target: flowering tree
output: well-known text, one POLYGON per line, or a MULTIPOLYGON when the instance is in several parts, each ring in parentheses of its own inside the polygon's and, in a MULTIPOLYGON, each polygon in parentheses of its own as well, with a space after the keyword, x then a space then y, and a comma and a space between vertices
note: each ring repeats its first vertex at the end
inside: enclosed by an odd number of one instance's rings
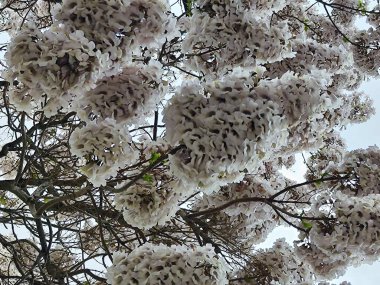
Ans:
POLYGON ((1 83, 1 136, 0 223, 0 278, 4 284, 218 284, 323 284, 343 274, 348 266, 377 260, 380 254, 380 151, 376 146, 348 152, 338 132, 350 124, 365 122, 374 111, 370 99, 357 89, 365 79, 378 76, 380 53, 380 6, 378 1, 348 0, 189 0, 168 2, 164 0, 2 0, 1 5, 1 30, 9 35, 10 41, 0 48, 5 51, 1 83), (268 250, 255 249, 275 227, 287 225, 299 230, 299 239, 291 246, 281 238, 268 250), (297 153, 311 151, 304 183, 297 184, 283 176, 281 169, 292 167, 297 153), (359 19, 367 21, 368 27, 362 31, 356 23, 359 19))

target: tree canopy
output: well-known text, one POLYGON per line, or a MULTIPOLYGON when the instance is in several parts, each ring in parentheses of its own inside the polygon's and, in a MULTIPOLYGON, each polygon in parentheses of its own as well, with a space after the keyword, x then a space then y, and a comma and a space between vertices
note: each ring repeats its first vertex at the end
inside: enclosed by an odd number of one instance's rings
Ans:
POLYGON ((113 285, 142 284, 202 284, 206 285, 243 284, 316 284, 323 285, 344 274, 348 266, 374 262, 380 255, 380 151, 377 146, 348 151, 339 131, 353 124, 365 122, 374 112, 373 103, 358 87, 366 80, 379 77, 380 55, 380 1, 348 0, 68 0, 2 0, 0 8, 0 31, 10 39, 0 48, 3 52, 0 85, 0 129, 0 284, 109 284, 113 285), (286 225, 299 231, 299 239, 290 245, 281 237, 268 249, 256 248, 274 228, 286 225), (310 157, 304 160, 308 169, 303 183, 297 183, 284 176, 282 170, 295 164, 295 154, 310 152, 310 157))

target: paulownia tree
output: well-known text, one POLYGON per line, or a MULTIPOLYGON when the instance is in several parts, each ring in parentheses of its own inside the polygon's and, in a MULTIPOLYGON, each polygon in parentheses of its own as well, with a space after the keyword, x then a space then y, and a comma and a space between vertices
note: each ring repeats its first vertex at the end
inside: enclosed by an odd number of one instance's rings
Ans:
POLYGON ((370 99, 357 90, 363 81, 379 75, 380 6, 378 1, 350 0, 201 0, 193 1, 139 0, 2 0, 1 5, 1 29, 10 39, 0 48, 5 52, 2 63, 1 95, 0 263, 0 284, 218 284, 324 284, 345 272, 347 266, 376 261, 380 253, 380 151, 376 146, 348 152, 338 132, 351 124, 365 122, 374 111, 370 99), (286 224, 299 230, 299 238, 292 246, 279 238, 270 249, 263 250, 255 248, 273 229, 286 224), (294 165, 296 153, 311 151, 304 183, 297 184, 284 176, 280 170, 294 165))

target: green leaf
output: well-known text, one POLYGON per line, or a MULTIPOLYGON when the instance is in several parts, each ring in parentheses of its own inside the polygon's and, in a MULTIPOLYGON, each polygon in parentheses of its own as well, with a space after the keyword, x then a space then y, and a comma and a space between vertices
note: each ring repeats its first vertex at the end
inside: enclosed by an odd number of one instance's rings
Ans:
POLYGON ((328 176, 328 173, 326 172, 324 172, 321 177, 321 179, 322 179, 328 176))
POLYGON ((90 162, 88 163, 82 167, 81 166, 80 170, 84 175, 89 176, 91 175, 91 171, 94 166, 96 166, 96 163, 94 162, 90 162))
POLYGON ((349 41, 349 40, 345 35, 343 38, 343 42, 348 43, 349 41))
POLYGON ((308 21, 306 18, 303 23, 304 23, 304 30, 306 33, 309 29, 308 21))
POLYGON ((218 178, 221 179, 226 177, 227 175, 227 173, 225 172, 221 172, 218 174, 218 178))
POLYGON ((358 0, 358 4, 357 9, 361 11, 362 15, 366 15, 366 12, 365 1, 361 0, 358 0))
POLYGON ((161 156, 161 154, 156 152, 152 152, 152 155, 149 161, 150 165, 154 164, 161 156))
MULTIPOLYGON (((320 180, 322 180, 329 175, 327 174, 329 173, 325 172, 321 175, 320 180)), ((317 181, 314 183, 317 187, 321 186, 322 182, 323 181, 317 181)))
POLYGON ((0 204, 2 205, 6 205, 7 201, 7 200, 4 196, 0 196, 0 204))
POLYGON ((38 179, 38 174, 34 172, 31 173, 31 178, 34 179, 38 179))
POLYGON ((306 220, 301 219, 303 220, 301 220, 303 226, 306 230, 310 230, 313 226, 313 224, 306 220))
POLYGON ((142 178, 143 180, 144 181, 149 183, 150 184, 154 183, 153 182, 153 176, 149 174, 144 174, 142 178))
POLYGON ((193 2, 193 0, 184 0, 183 2, 186 15, 188 17, 192 16, 192 11, 191 13, 193 2))
POLYGON ((259 159, 263 159, 265 156, 265 152, 259 151, 258 156, 259 159))

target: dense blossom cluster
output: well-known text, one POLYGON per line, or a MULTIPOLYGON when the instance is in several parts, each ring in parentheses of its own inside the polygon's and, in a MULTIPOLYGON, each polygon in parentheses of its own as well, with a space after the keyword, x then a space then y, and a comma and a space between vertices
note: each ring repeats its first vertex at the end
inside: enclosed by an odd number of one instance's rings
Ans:
POLYGON ((197 246, 192 248, 186 248, 186 246, 177 246, 155 245, 147 243, 128 254, 117 252, 113 255, 114 262, 112 266, 108 268, 107 277, 107 281, 112 285, 133 284, 145 284, 149 285, 160 284, 186 284, 190 285, 194 284, 203 285, 223 285, 228 284, 226 277, 227 268, 222 259, 215 254, 213 247, 209 245, 202 247, 197 246))
MULTIPOLYGON (((308 264, 303 262, 302 259, 296 256, 291 246, 285 242, 285 239, 277 239, 274 244, 273 247, 266 250, 260 250, 254 255, 254 259, 260 262, 251 265, 251 271, 246 279, 234 284, 266 284, 275 285, 298 284, 310 285, 315 284, 311 268, 308 264)), ((236 276, 246 276, 246 273, 239 272, 236 276)))
POLYGON ((201 185, 205 185, 209 188, 241 178, 240 172, 245 169, 252 173, 258 167, 260 160, 270 160, 272 154, 284 148, 288 151, 298 151, 314 145, 318 139, 314 133, 317 129, 331 130, 337 122, 327 122, 321 114, 328 111, 333 112, 341 106, 341 101, 336 98, 325 93, 320 94, 320 89, 326 86, 322 74, 317 73, 313 76, 306 75, 302 77, 297 77, 291 73, 287 73, 280 79, 259 81, 257 88, 247 75, 225 77, 223 81, 208 82, 201 87, 195 83, 185 83, 172 100, 165 112, 164 120, 168 128, 167 133, 167 140, 173 144, 180 143, 186 145, 187 153, 181 153, 171 159, 172 167, 178 168, 175 173, 183 172, 185 179, 194 181, 197 177, 201 185), (309 128, 311 123, 315 124, 315 128, 309 128), (304 135, 301 143, 300 133, 304 135), (307 147, 301 144, 308 143, 307 147), (321 77, 317 81, 316 76, 321 77))
MULTIPOLYGON (((365 1, 341 0, 313 3, 307 0, 205 0, 183 1, 151 0, 107 0, 19 1, 2 1, 5 20, 0 24, 12 38, 5 55, 7 68, 3 73, 3 102, 10 129, 15 140, 0 150, 3 176, 0 204, 9 208, 1 217, 4 223, 18 218, 24 212, 23 221, 36 223, 33 240, 11 241, 0 239, 0 260, 15 276, 24 275, 23 266, 46 283, 52 271, 62 273, 57 284, 65 278, 76 280, 87 261, 83 253, 81 262, 65 239, 76 245, 89 257, 113 260, 105 278, 89 274, 100 284, 216 284, 313 284, 342 275, 348 266, 376 260, 380 254, 379 232, 380 202, 380 150, 376 147, 348 152, 337 130, 350 124, 365 122, 374 112, 371 100, 357 89, 366 77, 379 77, 380 25, 379 6, 368 6, 365 1), (292 248, 283 240, 277 240, 271 249, 254 251, 254 246, 265 240, 270 232, 280 224, 290 225, 300 230, 300 239, 292 248), (311 151, 306 178, 314 182, 297 185, 282 174, 281 169, 294 165, 296 153, 311 151), (365 17, 369 27, 361 31, 354 25, 359 17, 365 17), (10 263, 12 253, 20 270, 10 263), (173 6, 184 10, 176 17, 173 6), (72 224, 73 210, 78 214, 72 224)), ((6 268, 1 264, 0 272, 5 275, 6 268)))
MULTIPOLYGON (((372 262, 377 259, 379 252, 379 243, 378 239, 379 233, 379 196, 375 194, 368 195, 364 197, 350 197, 340 192, 334 194, 335 201, 331 207, 335 216, 335 220, 331 222, 314 222, 308 237, 309 242, 304 244, 298 244, 296 248, 299 255, 303 257, 312 266, 315 273, 321 278, 334 278, 343 274, 349 265, 357 265, 363 262, 372 262)), ((329 201, 321 198, 314 206, 314 209, 323 209, 318 207, 323 205, 322 201, 329 201)))
POLYGON ((102 119, 111 118, 115 119, 117 123, 139 123, 143 122, 145 117, 156 107, 162 97, 164 89, 161 82, 162 66, 158 64, 146 66, 141 65, 125 66, 119 74, 103 78, 98 81, 95 88, 87 92, 79 102, 78 110, 85 110, 79 114, 83 120, 88 120, 90 114, 91 115, 102 119))
POLYGON ((175 22, 173 17, 167 12, 170 10, 167 1, 157 0, 142 1, 138 0, 133 1, 129 0, 95 1, 69 0, 71 1, 64 1, 60 9, 57 9, 55 16, 56 19, 64 23, 68 30, 73 31, 82 30, 87 38, 94 42, 97 49, 104 53, 108 53, 111 60, 114 61, 124 60, 127 55, 131 56, 131 52, 141 44, 145 46, 158 46, 165 41, 165 35, 173 31, 175 22))
MULTIPOLYGON (((255 18, 254 14, 243 8, 251 6, 260 5, 260 3, 241 3, 233 1, 199 1, 199 8, 195 10, 192 17, 198 25, 191 25, 188 30, 182 46, 183 52, 190 54, 195 54, 195 56, 190 58, 187 63, 194 68, 202 72, 206 76, 214 76, 215 74, 222 74, 229 68, 240 65, 243 66, 253 66, 257 63, 262 63, 276 61, 284 57, 292 56, 291 47, 285 44, 289 39, 291 35, 288 31, 286 23, 279 23, 275 26, 271 25, 267 22, 255 18)), ((273 4, 273 1, 269 1, 268 4, 273 4)), ((262 12, 266 9, 260 9, 262 12)))
POLYGON ((342 185, 337 185, 337 189, 350 196, 354 196, 363 197, 372 194, 380 194, 379 190, 380 188, 380 152, 378 146, 373 146, 366 149, 360 149, 349 152, 343 158, 341 163, 334 165, 332 165, 326 169, 327 172, 338 173, 349 176, 348 181, 341 184, 342 185))
POLYGON ((39 108, 47 102, 47 107, 44 109, 54 115, 62 107, 67 110, 68 105, 75 95, 84 90, 88 89, 90 84, 94 81, 93 74, 99 65, 99 55, 93 51, 95 46, 94 43, 85 38, 83 32, 79 31, 68 33, 61 27, 52 28, 44 32, 42 32, 35 27, 27 27, 14 37, 6 55, 7 62, 11 66, 7 71, 6 78, 11 82, 17 81, 11 91, 10 98, 15 105, 22 110, 29 112, 35 108, 39 108))
POLYGON ((322 145, 317 151, 313 152, 307 162, 308 170, 305 176, 308 180, 312 180, 317 178, 322 177, 327 175, 327 169, 331 166, 338 164, 342 161, 346 152, 346 144, 337 132, 332 132, 325 137, 322 145))
POLYGON ((148 229, 157 225, 163 225, 173 217, 180 207, 178 206, 180 199, 190 190, 187 190, 177 181, 166 175, 155 174, 152 178, 149 175, 147 181, 140 181, 126 190, 120 193, 115 195, 115 208, 123 212, 124 219, 130 224, 142 229, 148 229))
POLYGON ((137 158, 136 154, 131 145, 132 138, 126 129, 121 127, 116 128, 116 122, 110 118, 100 122, 100 123, 90 122, 89 121, 85 127, 76 129, 71 135, 70 140, 71 152, 79 157, 85 157, 87 161, 86 165, 82 167, 82 171, 95 186, 105 185, 107 178, 116 175, 118 169, 126 164, 133 164, 137 158))
POLYGON ((310 211, 316 216, 334 217, 332 221, 321 221, 313 222, 305 242, 298 243, 296 247, 299 255, 304 257, 307 262, 312 266, 316 274, 322 278, 332 278, 342 275, 349 265, 357 265, 363 262, 372 262, 376 260, 379 253, 379 199, 379 151, 377 147, 371 147, 365 150, 355 150, 342 155, 342 143, 337 138, 330 140, 326 146, 332 148, 328 151, 318 152, 315 162, 317 162, 315 170, 348 177, 345 181, 337 185, 329 183, 334 192, 328 191, 314 199, 310 211), (327 160, 323 155, 331 159, 331 163, 321 162, 327 160))
MULTIPOLYGON (((358 6, 358 2, 355 0, 336 0, 332 1, 333 6, 334 4, 331 14, 335 22, 342 25, 352 25, 356 17, 355 13, 344 7, 351 7, 353 8, 358 6)), ((364 1, 361 6, 365 5, 364 1)), ((364 7, 358 7, 362 9, 364 7)))
MULTIPOLYGON (((247 202, 245 203, 238 203, 218 212, 216 219, 227 220, 234 225, 234 231, 238 232, 245 241, 246 245, 250 246, 264 241, 269 233, 279 224, 278 218, 270 206, 257 202, 247 202)), ((220 206, 228 202, 233 200, 253 197, 258 198, 268 197, 274 193, 272 186, 267 181, 258 179, 252 176, 246 176, 241 182, 230 184, 221 188, 219 192, 209 195, 204 195, 201 200, 194 204, 191 210, 205 210, 211 208, 220 206)))
POLYGON ((332 47, 327 44, 323 44, 311 39, 304 40, 304 39, 293 40, 293 45, 292 49, 295 54, 294 57, 282 59, 272 63, 266 64, 266 75, 271 78, 281 77, 284 74, 290 70, 298 74, 310 74, 315 68, 331 72, 336 72, 340 70, 347 59, 347 56, 344 56, 344 51, 343 47, 332 47))

